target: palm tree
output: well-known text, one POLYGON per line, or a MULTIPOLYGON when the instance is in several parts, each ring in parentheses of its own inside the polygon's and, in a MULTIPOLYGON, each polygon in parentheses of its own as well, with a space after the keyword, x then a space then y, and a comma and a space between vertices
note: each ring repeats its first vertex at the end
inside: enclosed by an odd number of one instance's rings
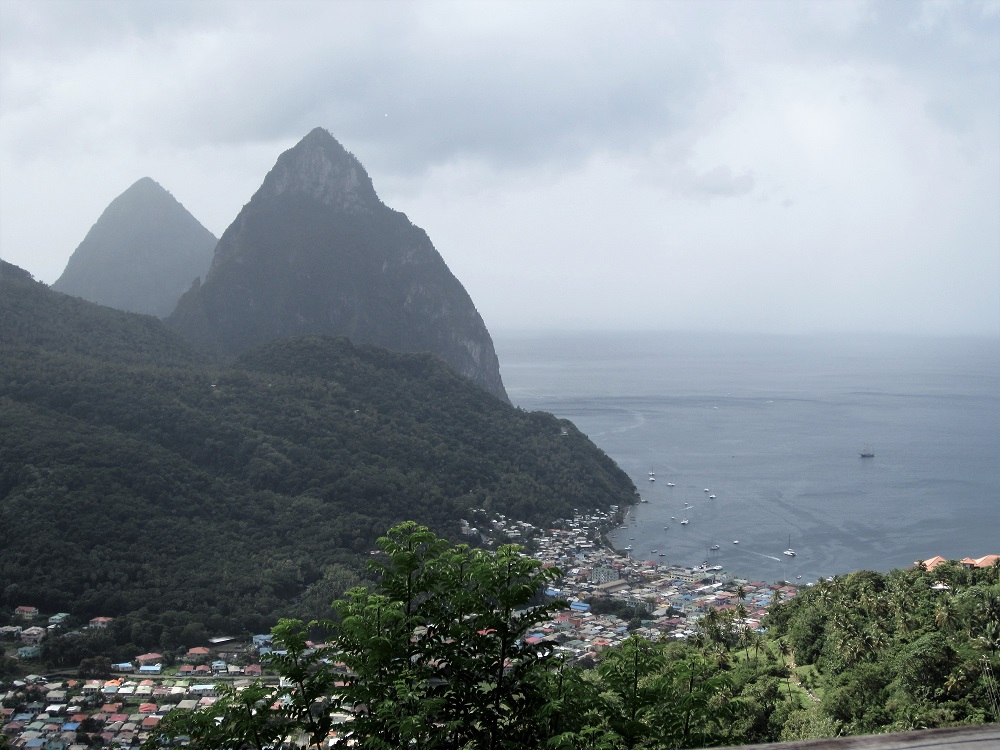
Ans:
POLYGON ((783 638, 777 639, 777 648, 785 661, 786 673, 786 686, 789 698, 791 698, 790 678, 792 666, 791 655, 791 650, 787 641, 783 638))
POLYGON ((990 651, 993 654, 1000 650, 1000 622, 994 620, 985 623, 981 634, 973 637, 973 646, 979 649, 990 651))
POLYGON ((775 588, 772 593, 769 605, 769 610, 781 604, 783 598, 783 594, 780 588, 775 588))
POLYGON ((964 669, 960 667, 951 673, 945 682, 945 686, 946 690, 949 694, 953 691, 959 692, 964 688, 967 676, 964 669))
POLYGON ((946 596, 941 599, 935 611, 934 616, 934 620, 939 630, 945 631, 950 630, 955 621, 956 613, 953 604, 951 596, 946 596))
POLYGON ((981 622, 988 624, 1000 622, 1000 594, 992 588, 985 590, 976 608, 976 612, 981 622))
POLYGON ((739 639, 743 641, 747 660, 749 661, 749 645, 748 641, 749 635, 749 626, 747 620, 748 616, 748 612, 742 601, 737 605, 736 616, 739 621, 739 639))
POLYGON ((889 646, 889 639, 886 633, 876 624, 872 624, 865 632, 862 637, 862 641, 865 651, 866 656, 874 661, 879 652, 883 650, 889 646))
POLYGON ((730 663, 730 655, 729 650, 725 644, 720 642, 715 642, 709 645, 707 655, 710 660, 720 669, 727 669, 730 663))

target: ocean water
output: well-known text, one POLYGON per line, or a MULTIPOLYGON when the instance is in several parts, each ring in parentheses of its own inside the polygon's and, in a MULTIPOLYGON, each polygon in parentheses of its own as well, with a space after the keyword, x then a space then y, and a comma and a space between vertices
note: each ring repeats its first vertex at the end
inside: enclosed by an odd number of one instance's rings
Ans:
POLYGON ((708 560, 734 574, 757 580, 806 582, 859 569, 888 570, 939 554, 953 559, 1000 552, 1000 341, 985 339, 939 339, 878 336, 852 337, 793 337, 708 334, 605 333, 503 334, 494 336, 510 400, 526 410, 543 410, 572 421, 628 473, 647 502, 637 505, 612 539, 620 549, 632 545, 634 557, 692 565, 708 560), (876 451, 873 459, 858 456, 867 443, 876 451), (791 545, 796 557, 782 554, 791 545))

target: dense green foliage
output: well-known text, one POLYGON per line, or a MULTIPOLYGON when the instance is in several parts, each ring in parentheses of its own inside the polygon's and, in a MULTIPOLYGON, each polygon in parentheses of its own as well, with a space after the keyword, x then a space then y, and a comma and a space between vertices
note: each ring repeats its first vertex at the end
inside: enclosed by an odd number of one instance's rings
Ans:
POLYGON ((966 569, 955 563, 937 566, 932 573, 921 569, 895 570, 887 574, 864 571, 823 581, 771 612, 769 637, 785 644, 798 667, 808 669, 818 702, 795 718, 796 725, 812 731, 825 726, 825 733, 863 734, 965 723, 980 723, 1000 720, 989 697, 990 679, 985 672, 987 665, 1000 666, 1000 564, 987 569, 966 569))
POLYGON ((770 609, 768 634, 748 628, 743 603, 728 611, 711 611, 699 621, 699 634, 683 643, 653 643, 634 635, 600 655, 593 669, 569 664, 559 657, 553 642, 527 639, 558 603, 531 607, 532 598, 558 574, 506 546, 494 554, 450 545, 411 522, 393 529, 378 542, 383 555, 373 563, 376 589, 356 588, 334 604, 336 618, 319 622, 284 621, 274 632, 288 652, 271 664, 284 679, 280 687, 257 682, 245 691, 227 690, 220 702, 203 711, 171 714, 149 746, 186 734, 201 748, 264 748, 289 737, 298 745, 317 746, 331 734, 347 735, 363 748, 561 748, 615 750, 654 750, 801 739, 997 721, 985 665, 996 662, 1000 567, 974 572, 955 566, 926 571, 861 572, 824 583, 783 604, 776 601, 770 609), (331 640, 313 649, 305 639, 319 627, 331 640), (793 658, 812 653, 816 663, 794 665, 793 658), (942 577, 950 588, 931 588, 942 577))
MULTIPOLYGON (((283 736, 315 743, 333 729, 331 710, 351 710, 348 728, 363 747, 589 748, 646 750, 797 739, 997 721, 990 670, 1000 670, 1000 566, 977 571, 949 563, 928 571, 860 572, 822 582, 769 609, 766 633, 749 627, 743 603, 726 612, 711 610, 698 621, 698 635, 684 642, 650 643, 635 636, 584 665, 564 662, 552 643, 524 639, 551 611, 537 596, 556 574, 506 546, 493 553, 448 544, 459 518, 477 506, 536 521, 634 499, 634 487, 612 462, 566 421, 504 405, 427 355, 401 355, 321 337, 279 341, 226 362, 197 351, 153 318, 122 313, 51 292, 20 270, 0 262, 0 613, 8 617, 16 604, 72 613, 74 626, 97 614, 117 617, 108 629, 45 639, 42 662, 96 674, 144 649, 171 650, 203 644, 209 635, 263 629, 285 616, 275 632, 288 652, 271 665, 290 681, 226 694, 210 711, 172 715, 163 732, 190 733, 205 747, 267 747, 283 736), (436 531, 408 523, 380 538, 377 558, 369 554, 382 530, 413 516, 436 531), (306 641, 321 631, 330 644, 313 649, 306 641)), ((0 651, 0 677, 15 663, 0 651)), ((634 608, 619 613, 637 624, 643 613, 634 608)))
POLYGON ((356 588, 334 604, 336 619, 308 623, 284 620, 273 632, 286 652, 270 664, 284 678, 279 686, 258 681, 242 692, 226 688, 220 701, 202 711, 171 713, 147 744, 151 748, 184 734, 200 748, 266 748, 289 738, 299 745, 318 746, 333 731, 348 733, 359 747, 386 750, 398 748, 589 748, 662 750, 722 742, 733 736, 725 724, 740 715, 728 677, 717 672, 694 648, 675 647, 631 637, 622 648, 610 651, 595 671, 571 667, 555 656, 552 641, 531 642, 526 636, 551 615, 561 602, 533 605, 532 601, 560 572, 521 555, 519 547, 505 546, 493 553, 448 544, 424 528, 407 522, 378 540, 383 556, 373 563, 377 589, 356 588), (333 639, 310 649, 307 634, 321 628, 333 639), (346 722, 334 725, 337 711, 349 711, 346 722))
POLYGON ((80 621, 96 615, 116 616, 110 633, 116 644, 172 649, 195 644, 205 634, 266 629, 282 614, 316 615, 364 576, 360 561, 384 528, 413 517, 444 534, 456 534, 459 519, 475 506, 542 523, 581 509, 633 502, 635 489, 623 472, 572 425, 547 414, 523 412, 492 397, 431 356, 395 354, 327 338, 277 341, 234 362, 220 362, 195 350, 153 318, 119 312, 52 292, 7 263, 0 271, 0 585, 0 607, 32 603, 44 612, 68 611, 80 621))

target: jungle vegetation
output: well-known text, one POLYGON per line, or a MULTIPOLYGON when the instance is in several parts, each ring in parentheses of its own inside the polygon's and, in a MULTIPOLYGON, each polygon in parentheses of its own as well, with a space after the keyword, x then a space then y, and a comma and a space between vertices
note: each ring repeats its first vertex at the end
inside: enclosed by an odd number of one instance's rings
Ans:
POLYGON ((506 404, 455 373, 432 354, 399 354, 325 337, 278 340, 233 359, 219 359, 190 345, 153 317, 117 311, 54 292, 6 262, 0 269, 0 608, 31 604, 46 612, 68 611, 81 623, 96 615, 116 617, 109 635, 122 650, 196 646, 205 632, 236 634, 266 630, 281 616, 319 617, 334 599, 365 578, 364 560, 383 530, 410 517, 446 536, 458 535, 459 521, 476 508, 542 523, 582 510, 634 503, 636 490, 624 472, 572 424, 545 413, 529 413, 506 404))
POLYGON ((713 610, 699 621, 699 636, 684 642, 654 642, 632 635, 621 646, 604 650, 590 669, 566 660, 551 641, 527 637, 565 602, 537 600, 538 593, 561 575, 507 545, 493 552, 452 545, 412 522, 394 528, 379 540, 380 555, 371 563, 375 586, 354 588, 334 604, 331 618, 316 621, 282 620, 273 633, 285 651, 270 664, 284 678, 279 686, 260 681, 241 691, 227 689, 218 703, 203 710, 171 713, 147 748, 184 736, 200 748, 267 748, 290 740, 295 746, 318 746, 333 734, 350 737, 362 748, 582 748, 659 750, 804 739, 997 721, 986 664, 997 664, 996 622, 1000 567, 968 571, 954 565, 943 571, 950 589, 932 588, 936 576, 919 569, 882 574, 865 571, 827 581, 784 603, 773 601, 764 631, 748 629, 743 602, 727 613, 713 610))

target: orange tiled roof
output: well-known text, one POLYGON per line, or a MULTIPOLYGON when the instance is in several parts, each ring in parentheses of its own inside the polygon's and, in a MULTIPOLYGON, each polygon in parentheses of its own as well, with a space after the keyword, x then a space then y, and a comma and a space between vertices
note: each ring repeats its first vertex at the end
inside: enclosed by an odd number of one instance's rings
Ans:
MULTIPOLYGON (((963 565, 969 567, 984 568, 991 567, 997 559, 1000 559, 1000 555, 990 554, 975 559, 968 557, 959 562, 963 565)), ((941 556, 935 556, 924 561, 916 561, 914 565, 918 565, 922 562, 927 571, 932 571, 935 567, 949 560, 941 556)))
POLYGON ((946 558, 939 556, 934 556, 934 557, 921 561, 916 561, 917 566, 922 562, 927 571, 931 571, 940 564, 947 562, 946 558))
POLYGON ((967 557, 961 561, 961 564, 978 568, 984 568, 991 567, 996 560, 1000 559, 1000 555, 993 554, 987 555, 975 559, 967 557))

